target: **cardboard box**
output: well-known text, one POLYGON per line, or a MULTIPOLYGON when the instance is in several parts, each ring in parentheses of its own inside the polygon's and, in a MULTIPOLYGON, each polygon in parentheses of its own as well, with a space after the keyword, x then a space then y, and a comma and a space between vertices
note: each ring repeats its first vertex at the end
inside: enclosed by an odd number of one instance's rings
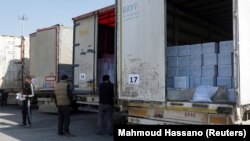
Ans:
POLYGON ((167 74, 168 78, 173 77, 179 76, 178 75, 177 67, 168 67, 167 72, 167 74))
POLYGON ((203 65, 202 61, 203 63, 203 59, 202 55, 192 55, 190 56, 189 57, 189 63, 191 67, 198 67, 203 65))
POLYGON ((233 63, 233 53, 222 53, 218 54, 218 65, 232 65, 233 63))
POLYGON ((218 67, 216 66, 202 66, 202 77, 214 77, 218 76, 218 67))
POLYGON ((170 57, 174 57, 178 56, 178 47, 177 46, 173 46, 171 47, 167 47, 167 56, 169 57, 172 56, 170 57))
POLYGON ((189 54, 192 55, 201 55, 202 53, 202 45, 200 44, 193 44, 195 45, 190 45, 189 48, 189 54))
POLYGON ((202 44, 202 53, 205 54, 214 54, 218 53, 218 49, 219 51, 218 47, 218 43, 214 42, 209 42, 211 43, 206 43, 202 44))
POLYGON ((184 45, 182 46, 178 46, 178 56, 189 56, 189 46, 188 45, 184 45))
POLYGON ((228 88, 228 89, 232 88, 233 84, 233 78, 231 77, 218 77, 217 80, 217 84, 218 86, 222 86, 228 88))
POLYGON ((167 87, 170 88, 174 88, 174 78, 167 78, 167 87))
POLYGON ((189 67, 178 67, 178 76, 189 76, 189 67))
POLYGON ((204 64, 205 66, 216 65, 218 64, 218 54, 204 54, 203 57, 204 57, 203 61, 204 59, 204 64))
POLYGON ((178 57, 178 67, 182 67, 187 66, 188 68, 189 64, 189 56, 180 56, 182 57, 178 57))
POLYGON ((201 77, 190 77, 190 88, 195 88, 201 85, 201 77))
POLYGON ((174 88, 181 89, 185 89, 189 88, 189 77, 174 77, 174 88))
POLYGON ((219 65, 218 68, 218 76, 221 77, 232 77, 233 75, 233 66, 231 65, 219 65))
POLYGON ((233 41, 223 41, 219 43, 219 52, 222 53, 230 53, 234 52, 234 45, 233 41))
POLYGON ((178 57, 167 57, 167 66, 170 67, 177 67, 178 65, 178 57))
POLYGON ((200 67, 190 67, 190 70, 189 71, 190 75, 188 76, 193 77, 201 77, 202 72, 202 68, 200 67))
POLYGON ((202 77, 201 80, 201 85, 206 85, 213 86, 217 86, 217 81, 216 77, 202 77))

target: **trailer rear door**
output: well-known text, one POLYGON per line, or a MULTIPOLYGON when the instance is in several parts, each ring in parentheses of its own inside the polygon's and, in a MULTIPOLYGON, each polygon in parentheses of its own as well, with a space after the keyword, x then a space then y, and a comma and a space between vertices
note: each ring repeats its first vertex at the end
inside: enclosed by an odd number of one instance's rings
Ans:
POLYGON ((96 47, 95 49, 96 43, 96 16, 97 15, 93 14, 88 17, 74 21, 75 22, 74 27, 74 49, 73 53, 74 57, 73 56, 74 69, 73 74, 74 72, 74 90, 76 91, 87 92, 87 93, 96 91, 95 90, 96 76, 95 66, 96 68, 96 47))
POLYGON ((250 39, 249 41, 250 33, 250 17, 249 19, 250 7, 249 9, 250 1, 248 0, 237 0, 236 2, 235 0, 235 5, 237 12, 236 16, 238 21, 234 23, 238 26, 236 28, 238 29, 236 35, 237 33, 236 40, 239 43, 235 45, 239 48, 238 49, 239 57, 235 60, 239 59, 238 68, 239 76, 238 74, 239 86, 239 104, 242 105, 250 104, 250 91, 249 87, 250 81, 250 62, 249 64, 250 56, 250 39))
POLYGON ((165 41, 165 0, 117 0, 118 16, 117 20, 118 26, 117 40, 118 52, 118 83, 119 99, 131 100, 154 101, 165 101, 165 41))

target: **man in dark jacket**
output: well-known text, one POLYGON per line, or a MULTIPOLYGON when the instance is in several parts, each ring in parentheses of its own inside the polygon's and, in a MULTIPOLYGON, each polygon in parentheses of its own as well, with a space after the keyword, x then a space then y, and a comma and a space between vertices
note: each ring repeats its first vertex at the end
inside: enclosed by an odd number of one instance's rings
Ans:
POLYGON ((58 134, 61 135, 70 136, 74 136, 74 135, 70 133, 69 129, 70 121, 70 113, 71 95, 70 84, 67 82, 68 78, 68 76, 67 75, 63 75, 61 78, 60 83, 58 83, 55 89, 56 102, 58 109, 58 134))
POLYGON ((103 78, 103 82, 99 84, 99 105, 98 122, 98 130, 97 134, 100 135, 106 134, 105 133, 105 131, 110 135, 114 134, 113 133, 113 120, 112 120, 114 108, 114 85, 110 82, 109 77, 109 75, 104 75, 103 78), (108 130, 105 130, 105 123, 107 124, 106 129, 108 130))
POLYGON ((25 82, 24 86, 23 93, 22 97, 26 99, 23 100, 22 111, 23 121, 23 125, 26 127, 30 127, 31 125, 31 100, 34 96, 34 89, 33 85, 31 81, 32 78, 30 76, 26 76, 25 78, 25 82), (27 123, 28 120, 28 125, 27 123))

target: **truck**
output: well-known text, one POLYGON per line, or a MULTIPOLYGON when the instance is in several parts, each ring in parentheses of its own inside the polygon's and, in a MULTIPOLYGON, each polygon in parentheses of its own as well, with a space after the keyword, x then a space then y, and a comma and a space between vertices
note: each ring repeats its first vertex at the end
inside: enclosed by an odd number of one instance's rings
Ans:
POLYGON ((72 53, 73 33, 73 29, 70 27, 59 24, 45 28, 39 29, 34 33, 30 34, 30 74, 32 78, 32 82, 35 87, 35 96, 37 100, 37 104, 40 112, 53 113, 57 112, 55 101, 55 93, 54 95, 56 85, 59 81, 61 76, 65 74, 68 75, 69 79, 72 79, 72 53))
POLYGON ((0 93, 2 100, 8 102, 5 104, 17 104, 16 96, 16 92, 22 91, 23 83, 23 77, 29 73, 29 38, 23 36, 21 37, 17 36, 1 35, 0 38, 0 93))
POLYGON ((74 24, 74 28, 73 35, 74 33, 73 46, 73 92, 77 98, 77 103, 79 106, 78 110, 82 110, 96 112, 99 104, 99 97, 97 89, 97 85, 102 81, 102 76, 106 74, 110 75, 111 82, 116 83, 115 70, 115 51, 116 53, 115 44, 115 29, 116 25, 115 18, 115 5, 113 5, 85 14, 73 18, 74 24))
POLYGON ((226 125, 231 124, 250 124, 250 98, 249 89, 250 77, 249 73, 250 67, 249 61, 250 45, 249 39, 250 33, 250 20, 248 14, 250 11, 250 1, 246 0, 199 0, 199 1, 187 0, 116 0, 117 16, 116 20, 117 24, 116 40, 117 56, 117 75, 118 97, 119 101, 126 101, 127 105, 120 105, 127 107, 127 119, 130 124, 160 125, 171 124, 222 124, 226 125), (193 96, 198 87, 204 85, 209 85, 226 89, 226 101, 210 101, 204 102, 194 101, 193 96), (193 94, 189 97, 189 93, 193 94))

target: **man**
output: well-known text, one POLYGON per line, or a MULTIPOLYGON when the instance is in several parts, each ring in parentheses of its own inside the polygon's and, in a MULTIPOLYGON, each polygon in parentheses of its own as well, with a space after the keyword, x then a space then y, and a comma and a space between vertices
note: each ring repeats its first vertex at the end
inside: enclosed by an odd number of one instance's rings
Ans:
POLYGON ((22 97, 24 98, 22 108, 23 124, 23 126, 27 127, 31 127, 31 100, 33 96, 34 98, 34 91, 33 87, 34 89, 32 82, 31 84, 31 79, 33 79, 29 76, 26 76, 25 78, 25 82, 24 86, 23 93, 22 97), (28 120, 28 125, 27 123, 28 120))
POLYGON ((113 120, 112 120, 114 108, 114 85, 110 82, 109 77, 109 75, 104 75, 103 77, 103 81, 100 85, 99 83, 99 105, 98 122, 98 130, 97 134, 100 135, 106 134, 105 133, 105 130, 106 132, 107 134, 112 135, 113 133, 113 120), (106 131, 105 129, 105 123, 107 124, 106 128, 106 131))
POLYGON ((0 91, 1 103, 1 105, 2 107, 7 106, 8 92, 4 91, 0 91))
POLYGON ((61 79, 60 83, 58 83, 55 90, 56 102, 58 109, 58 134, 61 135, 70 136, 74 136, 74 135, 70 133, 69 129, 70 121, 70 113, 71 95, 70 84, 67 82, 68 78, 68 76, 67 75, 63 75, 61 78, 61 79))

